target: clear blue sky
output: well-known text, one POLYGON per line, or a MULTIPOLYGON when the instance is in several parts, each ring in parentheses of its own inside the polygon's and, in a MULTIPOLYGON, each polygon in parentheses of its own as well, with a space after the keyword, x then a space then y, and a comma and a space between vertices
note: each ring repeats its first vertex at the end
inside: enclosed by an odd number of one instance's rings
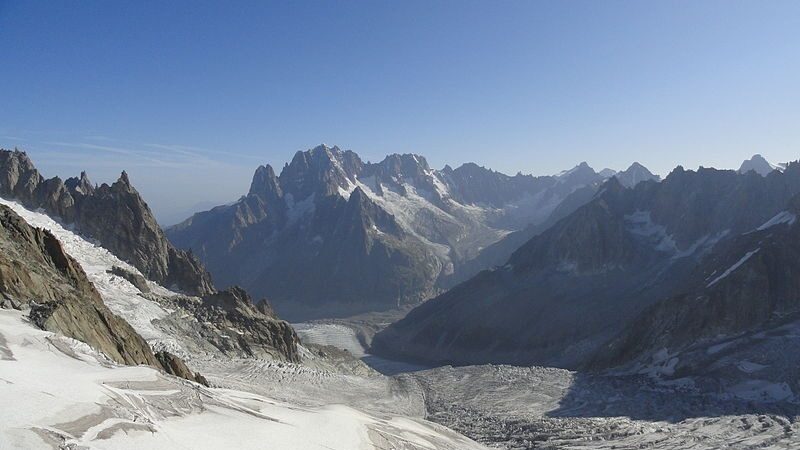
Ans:
POLYGON ((776 162, 800 158, 800 2, 747 1, 579 1, 471 2, 431 1, 207 2, 0 2, 0 146, 26 148, 46 176, 69 176, 85 168, 96 181, 112 181, 123 167, 160 217, 165 220, 198 202, 233 200, 247 189, 254 167, 264 162, 280 168, 295 152, 323 142, 354 150, 374 161, 391 152, 423 153, 434 167, 471 161, 507 172, 554 173, 585 160, 596 168, 623 168, 636 159, 662 175, 676 165, 733 167, 757 151, 776 162))

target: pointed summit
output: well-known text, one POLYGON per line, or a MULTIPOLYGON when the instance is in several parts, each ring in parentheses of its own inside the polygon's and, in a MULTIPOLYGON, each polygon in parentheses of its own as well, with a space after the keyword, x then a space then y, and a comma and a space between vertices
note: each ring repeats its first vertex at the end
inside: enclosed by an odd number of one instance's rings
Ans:
POLYGON ((634 162, 624 171, 617 173, 615 176, 622 185, 628 188, 633 188, 640 182, 652 180, 655 181, 660 181, 660 177, 652 173, 644 166, 638 162, 634 162))
POLYGON ((82 171, 79 178, 75 177, 68 178, 65 182, 65 186, 69 189, 72 194, 91 195, 95 190, 94 186, 85 171, 82 171))
POLYGON ((571 169, 562 172, 558 175, 556 177, 559 183, 564 183, 572 185, 586 185, 598 180, 600 176, 593 168, 589 166, 587 162, 583 161, 571 169))
POLYGON ((773 171, 778 169, 777 167, 771 164, 760 154, 755 154, 749 159, 744 161, 739 168, 738 172, 742 174, 753 171, 762 176, 766 176, 773 171))
POLYGON ((267 201, 276 199, 282 197, 282 191, 277 178, 272 167, 269 165, 262 165, 257 168, 254 174, 249 191, 249 195, 255 195, 267 201))

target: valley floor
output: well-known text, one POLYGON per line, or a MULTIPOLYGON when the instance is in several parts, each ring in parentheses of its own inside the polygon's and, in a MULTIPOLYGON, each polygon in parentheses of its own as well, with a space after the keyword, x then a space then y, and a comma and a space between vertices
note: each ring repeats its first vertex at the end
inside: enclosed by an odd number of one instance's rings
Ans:
MULTIPOLYGON (((714 380, 686 379, 663 381, 649 375, 589 375, 556 368, 483 365, 460 367, 448 366, 424 370, 415 369, 387 378, 392 380, 384 389, 400 393, 415 412, 419 407, 412 399, 417 398, 424 402, 423 414, 426 419, 439 423, 491 447, 507 449, 549 448, 554 449, 637 449, 641 448, 672 449, 763 448, 788 449, 800 447, 800 405, 793 396, 784 396, 785 387, 775 383, 764 383, 745 392, 739 384, 732 390, 714 380)), ((365 357, 363 346, 359 347, 355 331, 342 324, 306 323, 297 328, 303 337, 319 344, 339 345, 357 356, 365 357)), ((403 362, 391 362, 393 368, 403 367, 403 362)))

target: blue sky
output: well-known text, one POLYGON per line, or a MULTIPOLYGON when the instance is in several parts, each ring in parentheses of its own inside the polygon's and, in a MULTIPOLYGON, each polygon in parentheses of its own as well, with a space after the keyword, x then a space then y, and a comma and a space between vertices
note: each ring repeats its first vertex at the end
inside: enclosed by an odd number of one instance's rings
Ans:
POLYGON ((490 2, 454 1, 186 2, 0 2, 0 146, 26 149, 46 176, 75 174, 84 168, 96 182, 112 181, 124 168, 161 219, 168 221, 194 205, 232 200, 246 191, 254 167, 265 162, 279 168, 296 152, 323 142, 354 150, 371 161, 395 151, 424 154, 434 167, 471 161, 506 172, 552 174, 584 160, 596 168, 624 168, 635 159, 663 175, 676 165, 733 167, 755 152, 775 162, 800 159, 800 2, 676 1, 560 1, 490 2))

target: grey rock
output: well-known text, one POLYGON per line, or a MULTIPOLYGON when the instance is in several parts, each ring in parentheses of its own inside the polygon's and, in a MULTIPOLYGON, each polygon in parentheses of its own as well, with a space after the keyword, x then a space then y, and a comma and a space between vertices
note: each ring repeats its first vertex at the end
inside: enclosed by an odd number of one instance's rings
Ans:
POLYGON ((298 348, 299 339, 290 324, 277 318, 271 314, 271 308, 266 300, 262 300, 259 305, 255 305, 250 296, 240 287, 233 287, 201 298, 180 296, 170 298, 173 308, 182 310, 193 316, 196 321, 197 331, 203 340, 209 343, 225 355, 239 357, 256 357, 277 356, 282 359, 293 362, 300 362, 300 356, 298 348))

